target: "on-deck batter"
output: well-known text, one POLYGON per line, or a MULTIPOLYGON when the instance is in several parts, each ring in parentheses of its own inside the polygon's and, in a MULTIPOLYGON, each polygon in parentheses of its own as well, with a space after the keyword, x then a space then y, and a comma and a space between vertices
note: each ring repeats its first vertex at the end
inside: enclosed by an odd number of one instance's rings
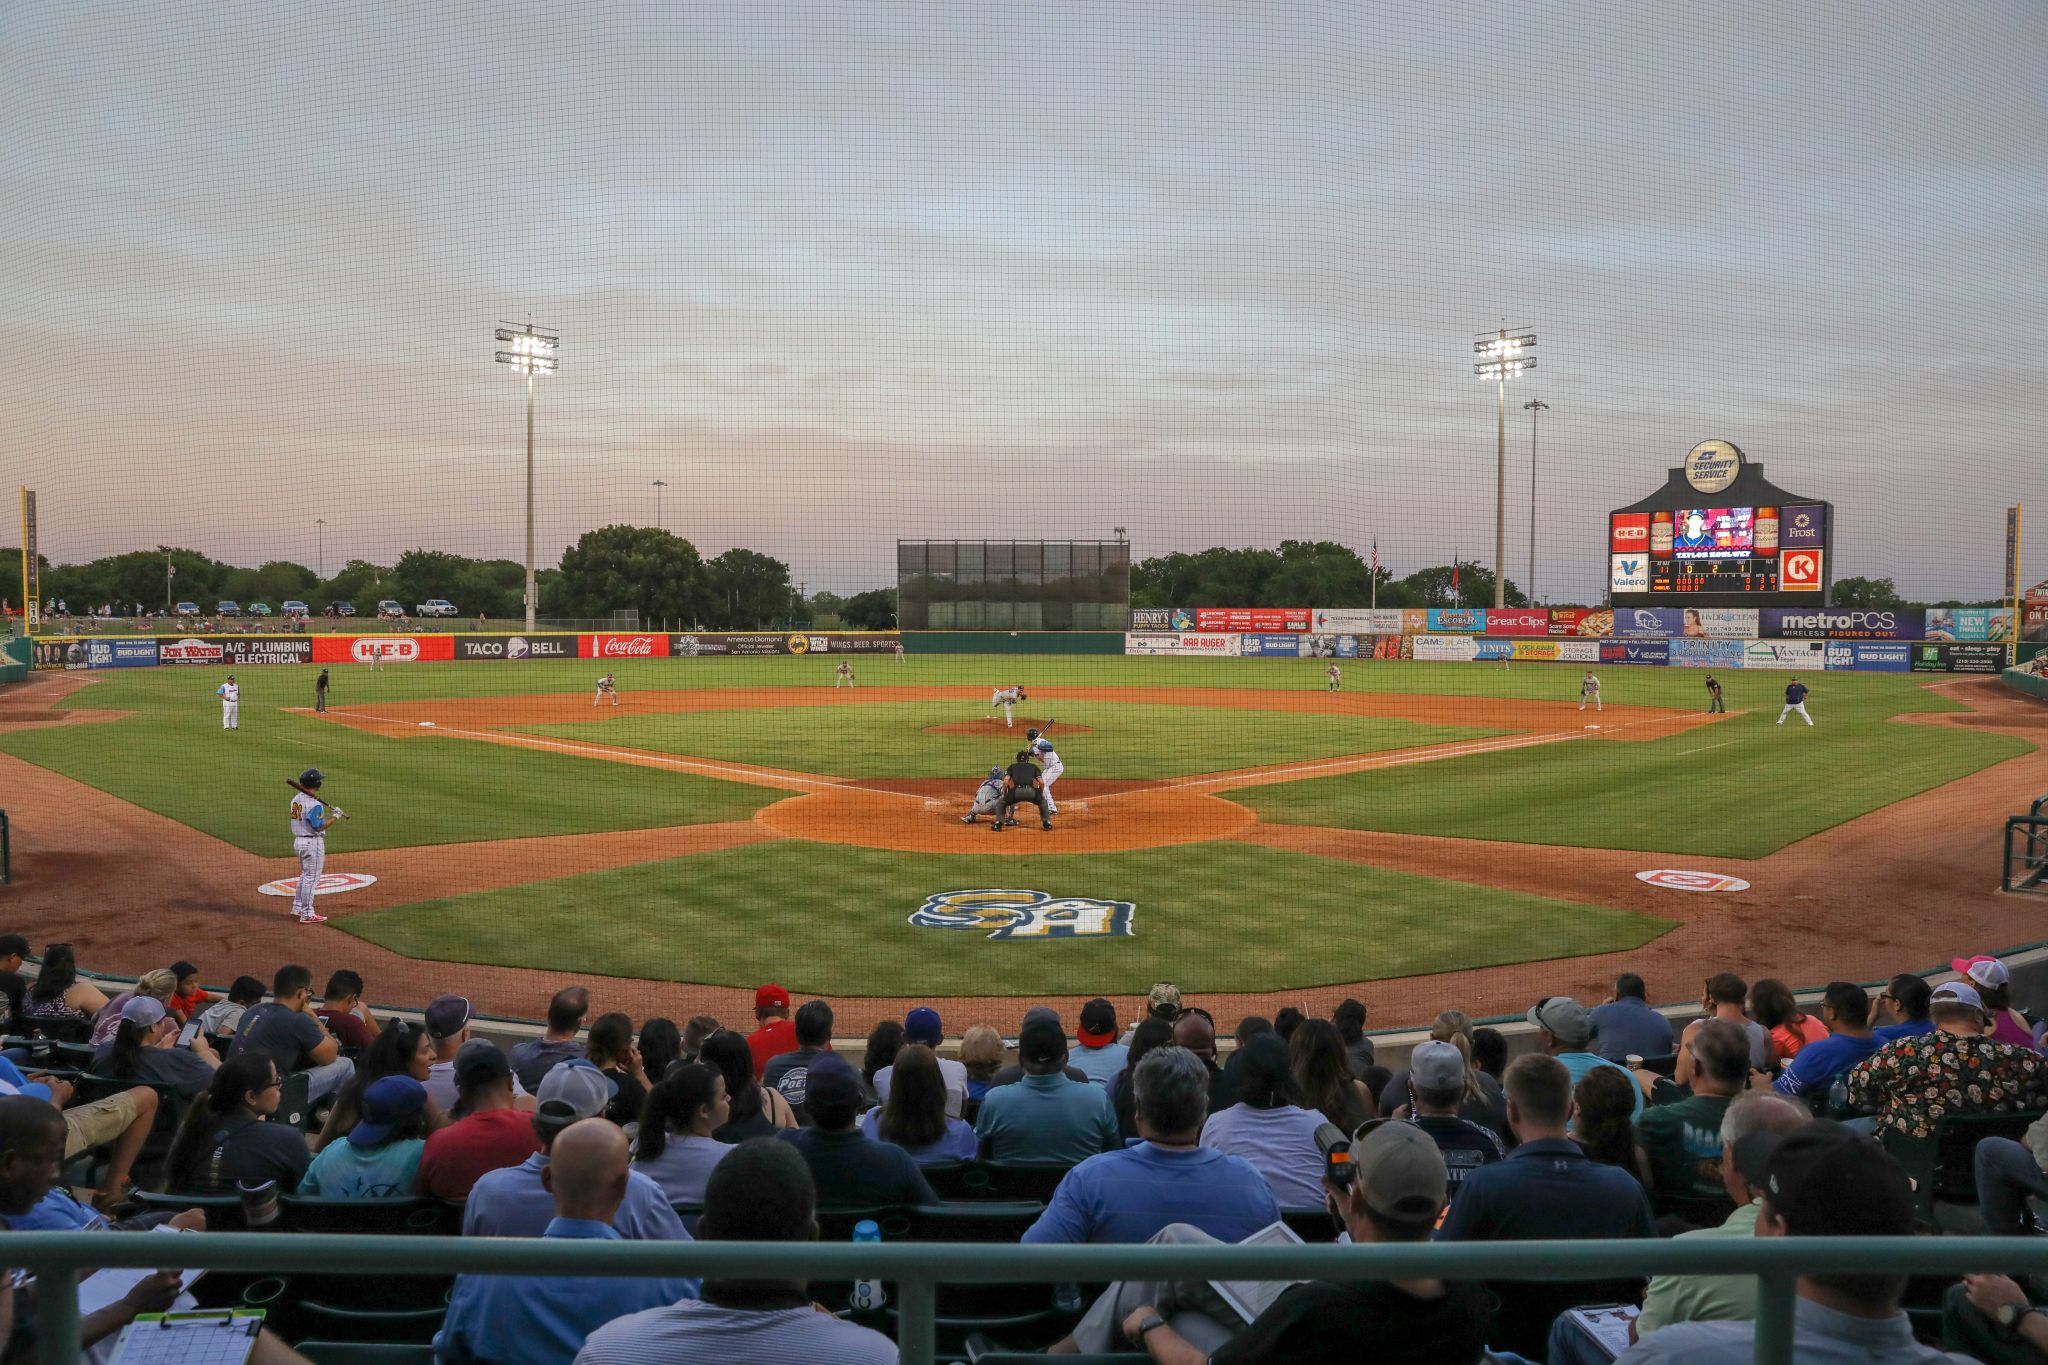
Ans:
POLYGON ((336 820, 345 817, 340 808, 327 806, 317 795, 325 777, 318 769, 308 769, 299 776, 298 785, 309 790, 294 793, 290 806, 290 820, 295 852, 299 861, 300 871, 292 906, 293 917, 300 923, 323 923, 327 918, 314 911, 314 889, 324 870, 325 830, 336 820))
POLYGON ((224 682, 215 690, 222 703, 222 724, 224 730, 235 730, 239 728, 238 718, 239 708, 239 686, 231 673, 224 682))

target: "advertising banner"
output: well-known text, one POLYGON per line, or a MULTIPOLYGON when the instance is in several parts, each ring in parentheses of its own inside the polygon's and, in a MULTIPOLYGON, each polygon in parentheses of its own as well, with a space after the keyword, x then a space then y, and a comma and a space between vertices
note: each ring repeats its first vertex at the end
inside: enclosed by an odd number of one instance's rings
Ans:
POLYGON ((1668 641, 1669 662, 1671 666, 1713 669, 1737 669, 1744 665, 1744 644, 1740 640, 1682 637, 1668 641))
POLYGON ((1239 635, 1218 633, 1128 633, 1125 651, 1126 655, 1184 655, 1235 656, 1240 652, 1239 635))
POLYGON ((2028 641, 2048 641, 2048 581, 2029 590, 2024 607, 2023 638, 2028 641))
POLYGON ((1239 632, 1248 631, 1271 632, 1304 631, 1310 629, 1310 611, 1306 608, 1198 608, 1194 611, 1196 632, 1239 632))
POLYGON ((1550 612, 1550 632, 1554 637, 1603 638, 1613 636, 1615 615, 1613 611, 1605 609, 1553 608, 1550 612))
POLYGON ((1650 581, 1649 560, 1648 555, 1638 552, 1626 554, 1614 554, 1610 556, 1610 591, 1615 594, 1648 592, 1650 581))
MULTIPOLYGON (((22 553, 22 582, 24 621, 29 634, 34 635, 41 626, 42 590, 40 579, 40 563, 38 517, 35 492, 24 487, 21 491, 22 553)), ((35 666, 41 668, 42 664, 38 661, 35 666)))
POLYGON ((669 637, 671 657, 689 657, 735 655, 759 656, 766 655, 783 655, 787 653, 786 637, 780 634, 740 633, 697 633, 693 634, 674 634, 669 637))
POLYGON ((1428 633, 1428 611, 1421 609, 1401 609, 1401 632, 1405 637, 1428 633))
POLYGON ((1744 654, 1743 667, 1754 669, 1820 669, 1825 667, 1825 645, 1818 641, 1794 640, 1753 640, 1743 642, 1744 654))
MULTIPOLYGON (((1346 659, 1360 657, 1360 637, 1350 634, 1343 634, 1335 637, 1336 647, 1336 657, 1346 659)), ((1371 637, 1366 638, 1366 653, 1370 655, 1371 645, 1371 637)))
POLYGON ((1346 608, 1342 609, 1319 608, 1311 610, 1311 630, 1320 633, 1381 634, 1400 634, 1402 629, 1402 611, 1396 608, 1380 609, 1346 608))
POLYGON ((1172 608, 1135 608, 1130 611, 1130 631, 1163 631, 1171 628, 1172 608))
POLYGON ((1329 658, 1356 655, 1356 636, 1315 633, 1293 636, 1299 643, 1299 652, 1302 657, 1319 658, 1329 658), (1344 644, 1348 640, 1351 644, 1351 655, 1345 655, 1344 644))
POLYGON ((1613 614, 1613 635, 1618 638, 1631 639, 1668 639, 1683 635, 1684 618, 1682 610, 1674 608, 1638 608, 1617 608, 1613 614))
MULTIPOLYGON (((445 638, 452 642, 448 655, 416 655, 415 658, 436 657, 491 661, 577 658, 579 653, 579 638, 571 635, 534 636, 514 635, 467 635, 458 637, 426 637, 418 642, 424 646, 445 638)), ((368 657, 363 647, 374 648, 379 637, 362 637, 357 640, 354 652, 358 661, 368 657)))
POLYGON ((1792 504, 1783 509, 1780 526, 1780 546, 1785 549, 1820 548, 1826 543, 1826 507, 1820 504, 1792 504))
POLYGON ((1471 662, 1478 658, 1478 642, 1474 637, 1463 635, 1419 635, 1412 637, 1412 658, 1419 661, 1456 662, 1471 662))
POLYGON ((221 641, 224 652, 223 662, 231 666, 247 666, 271 664, 297 664, 311 662, 313 655, 311 638, 301 637, 279 638, 249 637, 227 637, 221 641))
POLYGON ((1600 662, 1611 664, 1650 665, 1667 665, 1670 661, 1669 641, 1660 640, 1618 640, 1601 643, 1599 647, 1600 662))
POLYGON ((1557 642, 1558 661, 1572 663, 1595 663, 1599 660, 1600 642, 1592 639, 1583 640, 1566 640, 1557 642))
POLYGON ((1301 657, 1303 644, 1312 637, 1295 634, 1270 634, 1248 633, 1240 637, 1239 654, 1249 657, 1301 657))
POLYGON ((88 666, 95 669, 156 666, 159 660, 157 641, 153 640, 118 640, 88 642, 88 666))
POLYGON ((198 637, 187 637, 176 640, 165 640, 158 642, 159 661, 163 664, 220 664, 223 660, 225 651, 219 641, 198 637))
POLYGON ((579 656, 585 658, 606 659, 669 658, 669 643, 666 634, 643 633, 631 634, 608 634, 586 634, 579 637, 579 656))
MULTIPOLYGON (((336 636, 312 637, 311 663, 369 663, 373 661, 388 664, 452 660, 456 658, 455 641, 458 637, 440 635, 417 637, 399 635, 379 636, 336 636)), ((465 640, 505 640, 509 637, 470 637, 459 637, 465 640)))
POLYGON ((1945 646, 1949 671, 1960 673, 1976 673, 1997 674, 2004 670, 2007 649, 2001 644, 1960 642, 1945 646))
POLYGON ((1522 607, 1489 608, 1486 615, 1486 633, 1491 636, 1532 637, 1547 637, 1550 632, 1550 614, 1547 609, 1522 607))
POLYGON ((1405 635, 1384 635, 1373 637, 1372 650, 1372 657, 1377 660, 1398 660, 1412 658, 1412 644, 1415 636, 1405 635))
MULTIPOLYGON (((1500 642, 1507 646, 1506 657, 1516 661, 1539 662, 1558 662, 1565 658, 1565 650, 1574 642, 1515 639, 1500 642)), ((1589 659, 1597 659, 1597 645, 1590 650, 1589 659)), ((1482 645, 1489 643, 1482 640, 1482 645)))
POLYGON ((1610 539, 1610 551, 1615 554, 1645 554, 1650 545, 1650 513, 1616 513, 1611 516, 1610 539))
POLYGON ((1910 670, 1914 645, 1904 641, 1890 642, 1840 641, 1828 643, 1825 648, 1826 667, 1830 670, 1905 672, 1910 670))
POLYGON ((1908 640, 1923 638, 1927 614, 1919 609, 1826 609, 1816 608, 1764 608, 1761 612, 1762 634, 1767 637, 1797 639, 1838 639, 1908 640))
POLYGON ((1431 608, 1426 610, 1426 624, 1428 633, 1436 634, 1455 633, 1483 634, 1487 631, 1488 611, 1483 608, 1431 608))
POLYGON ((1783 591, 1820 591, 1823 586, 1823 550, 1810 550, 1788 551, 1781 556, 1780 586, 1783 591))
POLYGON ((89 667, 88 653, 85 641, 76 639, 46 638, 33 641, 31 661, 33 670, 44 671, 81 670, 89 667))
POLYGON ((2007 607, 1931 608, 1926 611, 1925 639, 1963 641, 2005 641, 2011 636, 2011 612, 2007 607))
POLYGON ((1683 635, 1691 637, 1704 637, 1742 640, 1757 637, 1760 633, 1760 612, 1753 608, 1683 608, 1683 635))

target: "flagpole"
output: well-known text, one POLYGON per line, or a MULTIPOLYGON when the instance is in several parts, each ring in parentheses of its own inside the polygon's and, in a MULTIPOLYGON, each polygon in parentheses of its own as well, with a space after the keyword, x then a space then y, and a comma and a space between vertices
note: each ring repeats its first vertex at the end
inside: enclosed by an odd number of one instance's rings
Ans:
POLYGON ((1370 607, 1376 611, 1378 562, 1376 537, 1372 540, 1371 557, 1370 594, 1370 607))

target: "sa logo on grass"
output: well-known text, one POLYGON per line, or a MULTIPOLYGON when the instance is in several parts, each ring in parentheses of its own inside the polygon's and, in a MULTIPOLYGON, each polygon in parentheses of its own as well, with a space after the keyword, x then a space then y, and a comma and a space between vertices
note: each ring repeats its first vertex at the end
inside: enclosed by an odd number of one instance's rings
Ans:
POLYGON ((973 889, 933 893, 907 920, 914 926, 985 932, 989 939, 1050 939, 1133 936, 1134 903, 1085 897, 1056 897, 1042 891, 1007 889, 973 889))

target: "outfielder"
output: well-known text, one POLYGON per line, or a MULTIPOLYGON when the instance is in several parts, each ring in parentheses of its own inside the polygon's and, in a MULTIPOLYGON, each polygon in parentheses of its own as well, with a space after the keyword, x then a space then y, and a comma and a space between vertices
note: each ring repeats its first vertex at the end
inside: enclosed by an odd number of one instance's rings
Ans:
POLYGON ((1064 765, 1049 739, 1043 737, 1040 731, 1034 728, 1027 730, 1027 739, 1031 751, 1043 768, 1042 788, 1044 801, 1044 811, 1047 817, 1057 813, 1057 806, 1052 791, 1053 784, 1063 773, 1064 765))
POLYGON ((222 722, 224 730, 238 730, 239 694, 239 687, 231 673, 224 682, 215 690, 222 703, 222 722))
POLYGON ((842 660, 835 671, 835 691, 842 686, 849 688, 855 687, 854 672, 850 662, 842 660))
POLYGON ((1810 690, 1794 676, 1789 682, 1785 691, 1785 703, 1776 724, 1783 725, 1786 716, 1795 712, 1811 727, 1814 723, 1806 708, 1805 701, 1810 690))
POLYGON ((1005 688, 1000 686, 992 690, 989 718, 993 718, 994 712, 999 708, 1003 711, 1006 728, 1013 728, 1013 707, 1027 699, 1025 689, 1020 685, 1015 685, 1005 688))
POLYGON ((307 769, 293 785, 298 789, 290 803, 290 820, 294 845, 300 868, 292 909, 293 917, 302 924, 324 923, 327 919, 314 910, 314 890, 324 870, 325 832, 334 821, 347 817, 338 807, 330 807, 321 800, 318 791, 325 777, 318 769, 307 769))
POLYGON ((1589 700, 1598 714, 1603 710, 1600 681, 1592 671, 1588 670, 1584 675, 1581 687, 1581 698, 1578 708, 1582 713, 1585 709, 1589 700))
POLYGON ((962 818, 962 824, 974 825, 978 815, 988 815, 1001 818, 1001 805, 1004 789, 1005 769, 1000 766, 993 766, 986 777, 977 788, 969 814, 962 818))
POLYGON ((1327 690, 1332 693, 1340 692, 1341 688, 1341 669, 1337 664, 1333 663, 1327 668, 1328 682, 1327 690))
POLYGON ((613 674, 608 672, 597 681, 596 692, 593 702, 593 707, 599 706, 608 695, 614 708, 620 705, 619 698, 613 674))

